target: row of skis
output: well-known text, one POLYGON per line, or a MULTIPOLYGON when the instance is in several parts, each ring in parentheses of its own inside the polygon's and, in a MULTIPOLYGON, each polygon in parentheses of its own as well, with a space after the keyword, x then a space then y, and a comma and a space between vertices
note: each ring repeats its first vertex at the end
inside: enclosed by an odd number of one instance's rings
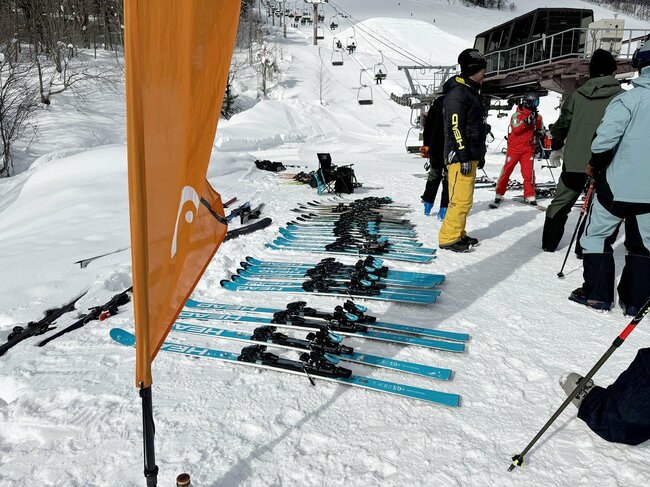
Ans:
MULTIPOLYGON (((422 347, 445 353, 463 353, 470 335, 461 332, 384 322, 368 314, 368 309, 348 298, 389 301, 421 305, 434 303, 441 292, 438 288, 445 280, 444 275, 397 270, 389 267, 386 261, 431 262, 435 257, 435 250, 427 248, 418 242, 414 225, 405 217, 412 210, 387 198, 365 198, 344 202, 309 203, 294 209, 295 219, 280 230, 280 236, 266 247, 273 249, 357 257, 357 262, 344 263, 331 256, 316 262, 288 262, 247 257, 229 279, 221 282, 223 287, 240 295, 244 292, 302 293, 347 298, 332 311, 316 310, 300 300, 280 309, 189 300, 172 328, 172 335, 160 350, 165 352, 211 358, 223 361, 301 375, 314 384, 316 380, 324 380, 453 407, 460 404, 460 395, 357 375, 347 364, 384 368, 440 381, 450 381, 454 373, 449 369, 369 354, 345 344, 346 337, 387 343, 396 346, 422 347), (245 345, 236 353, 174 341, 172 337, 189 336, 241 342, 245 345)), ((117 328, 111 331, 112 339, 124 345, 134 346, 136 338, 128 332, 117 328)))

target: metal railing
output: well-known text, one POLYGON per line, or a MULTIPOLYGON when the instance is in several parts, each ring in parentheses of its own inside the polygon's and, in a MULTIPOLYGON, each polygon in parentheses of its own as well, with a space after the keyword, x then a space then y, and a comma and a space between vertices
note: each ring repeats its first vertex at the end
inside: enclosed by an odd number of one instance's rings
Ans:
POLYGON ((487 63, 487 74, 500 74, 545 64, 549 64, 563 59, 574 58, 588 58, 595 49, 601 48, 612 52, 616 57, 624 59, 631 59, 637 47, 637 43, 647 38, 650 34, 650 29, 580 28, 574 28, 548 36, 544 35, 540 38, 509 49, 491 52, 485 55, 487 63))

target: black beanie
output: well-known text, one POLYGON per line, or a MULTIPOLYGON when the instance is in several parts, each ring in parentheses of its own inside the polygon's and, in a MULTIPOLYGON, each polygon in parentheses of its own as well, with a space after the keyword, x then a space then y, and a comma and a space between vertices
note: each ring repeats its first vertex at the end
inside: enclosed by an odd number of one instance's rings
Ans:
POLYGON ((602 76, 614 74, 617 70, 617 61, 610 52, 603 49, 596 49, 592 55, 589 66, 589 74, 590 78, 594 78, 602 76))
POLYGON ((486 68, 487 64, 486 60, 478 50, 474 49, 466 49, 460 53, 458 59, 458 63, 461 69, 461 74, 465 76, 472 76, 482 69, 486 68))

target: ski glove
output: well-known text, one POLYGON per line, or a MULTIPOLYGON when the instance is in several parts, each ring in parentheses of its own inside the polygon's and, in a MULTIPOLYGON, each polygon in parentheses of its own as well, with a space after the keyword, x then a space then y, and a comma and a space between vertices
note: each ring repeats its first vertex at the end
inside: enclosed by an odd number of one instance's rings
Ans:
POLYGON ((559 149, 561 150, 553 150, 550 155, 548 165, 551 167, 556 168, 561 166, 562 165, 563 153, 563 149, 559 149))
POLYGON ((441 207, 438 212, 437 216, 440 221, 444 220, 447 211, 447 207, 441 207))
POLYGON ((472 169, 472 163, 469 161, 465 162, 461 162, 460 165, 460 171, 462 175, 467 175, 471 173, 472 169))
POLYGON ((484 159, 480 159, 478 162, 477 168, 479 169, 483 169, 485 165, 485 159, 483 158, 484 159))

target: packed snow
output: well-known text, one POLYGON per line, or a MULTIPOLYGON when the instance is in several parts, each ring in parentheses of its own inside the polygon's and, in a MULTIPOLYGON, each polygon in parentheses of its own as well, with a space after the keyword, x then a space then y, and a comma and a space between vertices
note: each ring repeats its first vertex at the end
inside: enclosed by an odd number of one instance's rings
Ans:
MULTIPOLYGON (((487 208, 495 193, 477 188, 467 230, 482 243, 468 255, 443 252, 429 265, 391 263, 393 269, 446 274, 441 297, 431 307, 365 301, 372 313, 387 321, 471 333, 467 353, 458 354, 351 339, 345 341, 359 351, 455 370, 453 381, 445 382, 356 365, 349 366, 358 374, 463 395, 461 408, 445 408, 403 398, 321 382, 315 387, 295 376, 160 353, 153 365, 156 451, 160 485, 172 485, 176 474, 188 471, 199 486, 488 486, 644 485, 650 482, 649 444, 633 447, 606 443, 591 432, 570 407, 530 453, 526 468, 506 473, 512 455, 520 451, 565 398, 556 381, 566 370, 588 371, 627 322, 619 309, 600 314, 567 301, 568 294, 581 284, 581 263, 570 255, 563 280, 556 279, 578 214, 572 212, 560 251, 550 254, 540 251, 544 212, 509 201, 496 211, 487 208)), ((311 29, 288 29, 280 69, 267 98, 229 119, 220 121, 208 176, 225 200, 237 195, 240 202, 266 203, 263 214, 275 220, 269 229, 223 244, 194 293, 196 299, 235 304, 280 307, 305 295, 230 293, 219 286, 246 256, 297 262, 316 262, 322 255, 265 250, 299 203, 318 198, 313 189, 254 167, 255 158, 317 168, 316 152, 330 152, 335 164, 351 163, 364 186, 350 197, 387 196, 411 206, 421 242, 436 248, 440 221, 421 214, 423 159, 403 149, 411 111, 391 101, 389 94, 406 92, 407 81, 396 65, 414 62, 367 34, 372 31, 428 64, 453 64, 458 51, 471 45, 474 34, 538 6, 533 0, 517 1, 517 11, 487 11, 444 0, 338 0, 325 5, 328 20, 333 6, 349 11, 362 26, 341 25, 335 36, 344 39, 355 31, 359 51, 340 67, 330 66, 332 34, 328 29, 320 48, 311 45, 311 29), (381 87, 364 78, 373 89, 374 105, 358 106, 359 71, 379 63, 383 52, 389 76, 381 87), (315 73, 322 63, 330 87, 320 104, 315 73)), ((16 325, 40 318, 46 309, 63 304, 87 289, 78 310, 102 303, 131 284, 123 92, 94 92, 84 109, 59 97, 40 117, 45 120, 30 168, 0 183, 0 342, 16 325), (81 268, 76 261, 116 251, 81 268)), ((35 347, 36 338, 25 341, 0 358, 0 485, 56 486, 143 485, 140 401, 134 386, 135 353, 108 338, 111 327, 133 329, 131 304, 106 321, 94 322, 43 347, 35 347)), ((646 324, 639 327, 596 376, 597 383, 611 383, 650 339, 646 324)), ((503 162, 502 150, 508 119, 489 116, 496 138, 489 148, 486 172, 497 177, 503 162)), ((241 344, 173 335, 174 340, 236 352, 241 344)), ((546 6, 578 6, 595 10, 598 19, 612 14, 588 2, 548 0, 546 6)), ((558 95, 543 99, 541 110, 547 124, 557 119, 558 95)), ((309 305, 327 311, 341 301, 331 297, 309 297, 309 305)), ((550 180, 550 174, 537 163, 537 181, 550 180)), ((619 273, 624 250, 619 239, 615 249, 619 273)), ((72 321, 74 313, 57 322, 60 329, 72 321)), ((252 80, 239 86, 250 95, 252 80)), ((648 25, 631 18, 627 27, 648 25)))

